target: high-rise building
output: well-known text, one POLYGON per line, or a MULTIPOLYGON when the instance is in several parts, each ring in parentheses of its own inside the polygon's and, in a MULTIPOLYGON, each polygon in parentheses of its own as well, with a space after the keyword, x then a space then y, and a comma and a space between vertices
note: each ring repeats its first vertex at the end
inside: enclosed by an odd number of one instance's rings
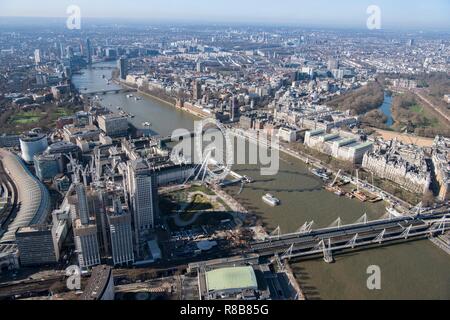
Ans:
POLYGON ((53 155, 47 154, 43 154, 41 155, 37 155, 34 157, 34 161, 36 176, 42 181, 50 181, 54 179, 62 171, 60 166, 61 160, 61 156, 54 154, 53 155))
POLYGON ((107 48, 105 51, 106 56, 109 60, 113 60, 117 59, 117 50, 112 48, 107 48))
POLYGON ((66 49, 66 58, 70 59, 73 58, 74 54, 73 48, 71 46, 67 46, 66 49))
POLYGON ((83 184, 79 183, 75 186, 75 188, 77 200, 76 204, 77 214, 79 218, 82 225, 88 225, 90 222, 89 212, 89 208, 87 198, 85 187, 83 184))
POLYGON ((141 159, 137 159, 128 163, 127 183, 129 199, 133 214, 133 221, 135 232, 136 243, 140 244, 141 235, 154 228, 155 218, 158 212, 157 178, 155 173, 149 166, 145 160, 141 159))
POLYGON ((114 265, 124 265, 134 263, 133 237, 131 219, 131 215, 126 208, 124 209, 118 198, 114 202, 114 206, 109 211, 107 217, 108 223, 112 258, 114 265))
POLYGON ((240 117, 240 110, 239 103, 237 97, 232 97, 230 101, 230 105, 231 121, 238 121, 240 117))
POLYGON ((92 63, 92 49, 91 42, 89 38, 87 38, 86 43, 86 53, 87 61, 88 65, 91 65, 92 63))
POLYGON ((202 61, 197 61, 196 66, 196 71, 200 73, 201 72, 203 71, 203 65, 202 61))
POLYGON ((101 264, 100 251, 97 235, 97 227, 95 224, 83 225, 78 218, 74 223, 74 228, 75 246, 78 259, 79 266, 84 269, 97 265, 101 264))
POLYGON ((332 58, 328 60, 328 64, 327 67, 329 71, 332 71, 339 68, 339 60, 334 58, 332 58))
POLYGON ((60 41, 59 45, 59 49, 60 59, 63 59, 65 56, 65 50, 63 45, 60 41))
POLYGON ((40 49, 36 49, 34 52, 34 56, 35 62, 36 65, 40 65, 42 61, 41 60, 41 53, 40 49))
POLYGON ((126 58, 122 57, 118 60, 118 67, 120 74, 120 79, 125 80, 126 80, 128 69, 128 63, 126 58))
POLYGON ((194 81, 193 90, 193 99, 196 101, 200 99, 201 99, 202 95, 202 91, 201 84, 200 80, 196 80, 194 81))

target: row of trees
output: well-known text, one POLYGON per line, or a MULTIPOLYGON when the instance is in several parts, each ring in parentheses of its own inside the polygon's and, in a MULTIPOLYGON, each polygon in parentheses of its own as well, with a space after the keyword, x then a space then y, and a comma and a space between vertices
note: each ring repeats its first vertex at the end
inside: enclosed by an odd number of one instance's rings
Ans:
POLYGON ((377 109, 383 104, 384 100, 384 90, 382 86, 378 82, 374 82, 364 87, 351 92, 339 97, 330 100, 327 104, 340 110, 350 110, 353 115, 361 115, 366 113, 372 110, 377 109))
POLYGON ((383 129, 387 129, 387 127, 386 123, 388 119, 388 118, 381 110, 375 109, 377 110, 372 110, 367 113, 360 118, 362 124, 369 125, 367 126, 383 129))

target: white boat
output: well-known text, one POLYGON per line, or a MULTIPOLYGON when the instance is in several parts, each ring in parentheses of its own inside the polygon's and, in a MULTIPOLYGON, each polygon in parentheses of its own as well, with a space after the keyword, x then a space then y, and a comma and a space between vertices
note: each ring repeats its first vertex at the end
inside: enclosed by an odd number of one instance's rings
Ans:
POLYGON ((143 125, 145 127, 149 127, 152 125, 148 122, 144 122, 143 125))
POLYGON ((126 95, 127 98, 131 98, 135 97, 131 94, 126 95))
POLYGON ((271 194, 268 193, 262 197, 262 200, 267 204, 274 207, 279 205, 280 204, 280 200, 275 197, 271 194))
POLYGON ((330 177, 327 175, 326 170, 322 169, 312 169, 311 172, 312 173, 316 176, 326 181, 330 180, 330 177))

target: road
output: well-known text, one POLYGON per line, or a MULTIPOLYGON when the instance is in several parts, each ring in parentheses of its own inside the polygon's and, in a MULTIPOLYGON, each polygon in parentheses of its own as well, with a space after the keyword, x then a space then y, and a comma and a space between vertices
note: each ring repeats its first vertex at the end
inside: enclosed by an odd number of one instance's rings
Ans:
POLYGON ((385 140, 391 140, 396 139, 401 142, 405 144, 412 144, 416 145, 420 147, 432 147, 435 139, 418 136, 411 134, 402 133, 398 132, 385 130, 377 128, 371 128, 374 130, 385 140))

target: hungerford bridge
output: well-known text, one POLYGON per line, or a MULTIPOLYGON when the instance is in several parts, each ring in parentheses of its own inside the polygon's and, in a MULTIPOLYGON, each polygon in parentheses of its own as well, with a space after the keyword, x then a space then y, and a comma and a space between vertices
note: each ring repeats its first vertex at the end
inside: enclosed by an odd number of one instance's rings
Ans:
POLYGON ((246 253, 255 253, 265 257, 274 256, 279 260, 306 259, 321 257, 328 263, 333 262, 333 255, 349 251, 389 245, 402 242, 436 237, 450 230, 450 211, 442 213, 426 214, 418 214, 414 216, 395 217, 390 215, 384 216, 379 220, 369 221, 366 214, 351 225, 341 225, 341 219, 337 219, 330 227, 316 230, 312 229, 314 222, 306 222, 296 233, 281 234, 279 227, 263 241, 252 243, 246 253))

